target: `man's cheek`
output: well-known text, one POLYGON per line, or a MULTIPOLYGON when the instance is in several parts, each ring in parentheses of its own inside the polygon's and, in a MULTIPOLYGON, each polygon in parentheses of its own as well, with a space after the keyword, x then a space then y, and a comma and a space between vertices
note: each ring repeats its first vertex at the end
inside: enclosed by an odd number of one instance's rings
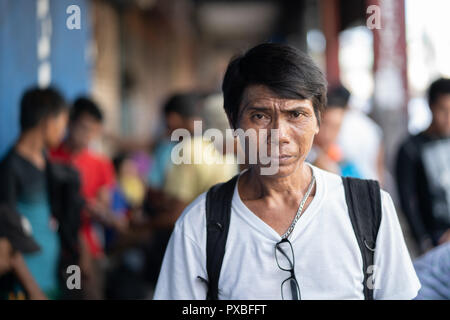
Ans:
POLYGON ((299 137, 296 141, 299 141, 298 144, 299 153, 304 156, 309 152, 313 144, 314 138, 314 134, 312 133, 308 133, 299 137))

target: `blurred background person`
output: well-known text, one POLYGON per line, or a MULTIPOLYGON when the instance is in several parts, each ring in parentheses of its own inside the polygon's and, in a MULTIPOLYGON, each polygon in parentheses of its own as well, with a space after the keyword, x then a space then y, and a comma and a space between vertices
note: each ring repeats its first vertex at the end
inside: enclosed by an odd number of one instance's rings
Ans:
POLYGON ((362 178, 355 164, 350 161, 346 160, 344 155, 337 143, 337 139, 346 113, 348 108, 348 102, 350 97, 350 93, 342 84, 328 89, 327 100, 327 105, 326 105, 320 121, 320 132, 315 136, 313 146, 307 158, 308 161, 322 169, 344 176, 349 176, 351 177, 362 178))
MULTIPOLYGON (((137 166, 129 154, 123 153, 118 153, 113 159, 116 181, 111 192, 111 210, 117 219, 122 220, 121 225, 129 225, 130 221, 137 210, 141 210, 145 194, 145 185, 138 173, 137 166)), ((119 240, 120 233, 115 229, 111 227, 105 227, 105 235, 104 239, 105 243, 105 251, 108 252, 113 251, 119 240)))
POLYGON ((385 171, 384 164, 383 137, 382 131, 379 125, 359 109, 349 107, 345 114, 337 140, 337 143, 343 156, 358 168, 358 176, 365 179, 371 179, 378 180, 383 186, 385 171))
POLYGON ((415 300, 450 300, 450 242, 446 242, 432 249, 414 261, 414 265, 416 272, 421 284, 421 288, 415 300))
POLYGON ((104 226, 114 228, 119 231, 126 229, 126 222, 122 219, 115 216, 111 210, 111 194, 115 179, 113 165, 107 157, 99 154, 92 150, 92 143, 101 136, 103 115, 97 104, 89 98, 79 97, 74 103, 70 111, 68 136, 60 145, 51 151, 52 161, 65 163, 71 165, 79 172, 81 180, 81 191, 86 203, 82 218, 82 226, 81 230, 83 242, 82 266, 85 285, 83 289, 87 299, 103 299, 103 278, 105 265, 104 246, 104 226))
POLYGON ((167 205, 171 206, 174 203, 167 199, 167 195, 164 191, 168 174, 173 165, 171 154, 174 147, 179 141, 172 141, 171 136, 176 129, 186 129, 193 133, 193 123, 197 120, 201 120, 200 97, 197 93, 175 93, 168 98, 163 107, 163 121, 165 128, 162 135, 150 148, 152 162, 147 179, 147 192, 146 211, 151 215, 158 211, 164 211, 167 205))
MULTIPOLYGON (((23 254, 26 265, 35 281, 47 298, 56 299, 60 296, 59 269, 62 243, 58 233, 59 227, 58 215, 53 204, 52 181, 47 178, 51 175, 46 152, 60 143, 65 133, 68 115, 68 111, 65 101, 59 92, 51 88, 45 89, 31 88, 24 93, 20 105, 20 121, 21 133, 17 141, 0 164, 0 204, 5 205, 12 210, 17 210, 35 240, 41 249, 37 252, 23 254)), ((22 290, 19 284, 18 291, 22 290)))
MULTIPOLYGON (((227 118, 222 108, 222 96, 198 91, 186 91, 172 94, 165 101, 162 112, 164 126, 161 134, 155 140, 125 139, 112 134, 108 136, 116 147, 122 152, 116 160, 123 161, 125 153, 129 155, 144 151, 149 152, 151 161, 146 179, 146 194, 141 217, 132 222, 136 239, 135 246, 125 254, 123 262, 119 267, 123 275, 124 270, 131 271, 126 267, 128 259, 140 260, 143 249, 146 259, 146 265, 138 272, 134 272, 134 276, 140 277, 141 272, 146 273, 146 279, 151 287, 155 285, 165 249, 175 221, 186 205, 190 201, 214 184, 226 180, 237 172, 237 164, 235 156, 237 144, 233 141, 234 148, 228 155, 226 148, 226 130, 229 126, 227 118), (172 151, 176 145, 188 154, 192 163, 173 164, 172 151), (217 129, 224 139, 204 140, 201 134, 208 129, 217 129), (174 139, 171 135, 179 129, 184 130, 192 136, 186 142, 183 137, 174 139), (196 156, 200 159, 199 163, 193 163, 196 156), (196 130, 194 126, 196 122, 200 127, 196 130)), ((112 295, 117 296, 119 289, 111 288, 112 295)))
POLYGON ((172 149, 177 143, 177 141, 171 141, 171 135, 175 130, 185 128, 189 120, 192 119, 192 121, 198 120, 196 111, 196 107, 193 103, 193 99, 191 95, 186 93, 177 93, 168 98, 163 108, 163 117, 165 126, 166 126, 163 134, 154 145, 152 149, 152 165, 148 177, 148 186, 154 189, 161 190, 166 182, 167 174, 172 165, 171 156, 172 149))
POLYGON ((450 79, 440 78, 431 84, 428 91, 428 101, 432 116, 432 121, 427 129, 415 135, 409 136, 400 147, 397 158, 396 173, 401 204, 403 210, 409 222, 415 238, 422 252, 426 251, 437 245, 450 241, 450 79))
POLYGON ((173 147, 180 141, 172 141, 171 136, 174 131, 178 129, 185 129, 191 126, 190 130, 193 130, 193 121, 197 120, 201 120, 201 112, 200 108, 197 104, 200 100, 200 94, 194 93, 176 93, 169 96, 166 100, 162 108, 162 132, 153 140, 125 139, 113 134, 108 134, 108 138, 111 139, 116 148, 122 152, 130 154, 142 151, 149 153, 151 159, 148 172, 146 177, 147 195, 147 212, 151 213, 158 209, 159 206, 163 206, 164 200, 164 194, 163 190, 169 170, 172 166, 171 154, 173 147))
POLYGON ((145 193, 144 177, 138 168, 140 160, 127 153, 119 153, 114 156, 113 161, 116 177, 117 177, 115 185, 112 191, 111 208, 117 219, 121 219, 128 227, 126 232, 118 232, 113 228, 105 227, 105 252, 108 256, 108 267, 106 271, 105 282, 105 299, 143 299, 147 298, 149 288, 144 275, 145 252, 143 247, 148 239, 148 232, 142 232, 143 223, 142 210, 145 193))
MULTIPOLYGON (((184 108, 191 109, 191 115, 183 118, 183 128, 188 131, 190 135, 190 139, 178 141, 179 150, 187 153, 188 163, 174 164, 169 170, 163 188, 164 193, 175 201, 173 208, 171 225, 173 225, 176 219, 185 207, 189 203, 199 195, 204 192, 211 186, 217 183, 226 181, 237 173, 237 168, 236 163, 229 163, 224 155, 223 149, 219 151, 211 140, 202 135, 206 128, 205 124, 204 101, 203 97, 197 93, 186 94, 184 108), (199 128, 195 128, 196 124, 199 128)), ((172 153, 171 160, 173 163, 173 159, 174 154, 172 153)))
POLYGON ((161 156, 159 160, 155 159, 154 163, 165 161, 168 169, 159 193, 149 192, 144 209, 150 216, 149 225, 154 232, 148 249, 146 270, 149 281, 154 287, 158 276, 165 250, 175 222, 187 204, 214 184, 226 181, 237 173, 237 162, 226 162, 221 149, 217 150, 214 144, 201 136, 205 127, 204 96, 196 92, 189 92, 175 95, 167 101, 165 112, 169 130, 183 129, 190 134, 190 138, 170 142, 170 153, 166 151, 165 156, 161 156), (172 151, 176 144, 181 149, 188 154, 187 158, 189 163, 173 164, 172 151), (195 124, 203 127, 195 131, 195 124), (194 158, 201 159, 196 164, 194 158))

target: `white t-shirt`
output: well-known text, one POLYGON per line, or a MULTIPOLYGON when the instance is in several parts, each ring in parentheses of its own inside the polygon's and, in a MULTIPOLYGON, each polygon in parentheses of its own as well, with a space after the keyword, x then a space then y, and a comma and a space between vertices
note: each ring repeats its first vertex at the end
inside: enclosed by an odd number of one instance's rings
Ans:
MULTIPOLYGON (((363 286, 362 258, 347 210, 343 185, 340 177, 312 166, 316 179, 316 195, 298 221, 289 239, 293 247, 295 258, 295 274, 299 284, 302 299, 364 299, 363 286)), ((275 257, 275 244, 281 240, 281 236, 273 229, 247 208, 240 198, 236 186, 233 198, 229 231, 224 258, 219 281, 219 299, 245 300, 250 299, 281 299, 281 284, 291 274, 278 268, 275 257)), ((206 299, 207 285, 198 276, 207 279, 206 262, 206 229, 205 206, 205 192, 187 207, 177 222, 167 248, 155 292, 154 299, 206 299)), ((412 299, 417 295, 420 285, 407 250, 393 203, 388 193, 382 190, 382 218, 377 240, 374 260, 375 266, 375 299, 412 299)))

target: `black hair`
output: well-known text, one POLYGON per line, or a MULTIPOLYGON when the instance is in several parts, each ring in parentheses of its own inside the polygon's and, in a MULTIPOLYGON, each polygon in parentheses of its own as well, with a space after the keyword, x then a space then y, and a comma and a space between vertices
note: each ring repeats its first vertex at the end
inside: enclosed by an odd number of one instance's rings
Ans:
POLYGON ((43 120, 49 117, 57 115, 68 108, 63 97, 57 89, 53 88, 49 88, 43 89, 34 87, 25 91, 21 98, 20 107, 20 123, 21 131, 23 132, 36 127, 43 120))
POLYGON ((91 99, 86 97, 79 97, 74 102, 70 112, 70 123, 74 123, 83 115, 88 115, 95 119, 98 122, 103 122, 103 114, 101 110, 97 104, 91 99))
POLYGON ((249 85, 263 85, 267 87, 281 98, 290 99, 308 99, 313 103, 314 111, 319 123, 322 110, 326 104, 327 83, 324 74, 309 56, 290 46, 281 44, 265 43, 257 46, 244 53, 233 58, 229 64, 224 77, 222 88, 224 99, 224 108, 230 121, 232 126, 236 129, 239 115, 239 108, 244 91, 249 85))
POLYGON ((179 93, 175 94, 168 98, 164 106, 164 114, 167 115, 172 112, 177 113, 186 118, 194 117, 202 115, 202 94, 194 92, 190 92, 188 93, 179 93))
POLYGON ((440 78, 436 80, 430 85, 430 86, 428 90, 428 102, 430 107, 431 107, 436 103, 440 96, 448 94, 450 94, 450 79, 446 78, 440 78))
POLYGON ((350 97, 350 93, 343 85, 339 84, 340 85, 333 86, 328 88, 327 100, 327 104, 326 108, 343 108, 343 109, 347 108, 350 97))

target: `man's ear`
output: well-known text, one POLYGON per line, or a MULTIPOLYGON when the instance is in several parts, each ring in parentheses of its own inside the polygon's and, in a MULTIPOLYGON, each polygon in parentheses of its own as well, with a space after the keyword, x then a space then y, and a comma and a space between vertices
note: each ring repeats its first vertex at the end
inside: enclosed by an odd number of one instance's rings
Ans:
POLYGON ((320 126, 322 118, 322 114, 320 111, 317 118, 316 116, 316 122, 315 135, 317 135, 318 134, 320 130, 320 126))

